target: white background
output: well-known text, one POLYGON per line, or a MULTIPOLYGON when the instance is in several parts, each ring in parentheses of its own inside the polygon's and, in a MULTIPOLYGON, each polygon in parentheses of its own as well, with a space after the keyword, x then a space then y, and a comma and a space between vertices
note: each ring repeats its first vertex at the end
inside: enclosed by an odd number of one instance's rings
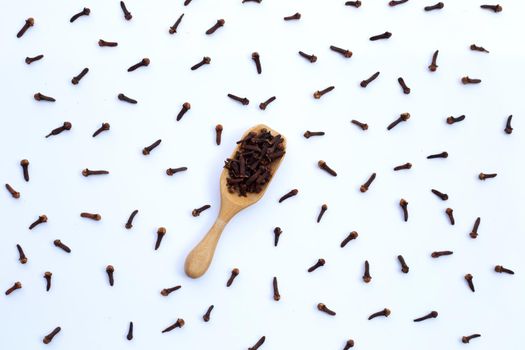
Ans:
POLYGON ((19 279, 24 289, 0 298, 0 349, 20 350, 42 348, 41 338, 58 325, 63 330, 47 348, 66 349, 246 349, 264 335, 268 338, 261 349, 342 349, 347 338, 353 338, 358 349, 495 349, 518 349, 525 310, 523 187, 523 91, 525 50, 522 42, 524 5, 519 1, 504 1, 499 15, 479 8, 481 1, 446 1, 444 10, 427 13, 422 9, 433 1, 412 1, 392 9, 383 1, 364 0, 361 9, 344 6, 344 1, 265 1, 261 4, 226 1, 195 0, 185 8, 182 1, 125 1, 134 18, 125 22, 118 1, 4 1, 0 15, 0 116, 0 178, 22 193, 17 201, 5 190, 0 195, 0 286, 5 290, 19 279), (288 138, 288 153, 265 196, 258 204, 240 213, 226 228, 210 271, 200 280, 191 280, 182 272, 185 256, 212 224, 219 209, 218 179, 223 162, 244 130, 262 121, 288 138), (72 131, 47 139, 43 136, 66 120, 73 123, 72 131), (402 112, 410 112, 412 119, 388 132, 385 127, 402 112), (21 40, 14 37, 28 16, 37 22, 21 40), (84 178, 81 169, 110 169, 109 176, 84 178), (157 228, 164 225, 168 231, 158 252, 153 250, 157 228), (340 174, 335 179, 316 168, 322 158, 340 174), (353 50, 354 56, 348 60, 329 50, 330 44, 353 50), (342 250, 338 244, 351 230, 359 231, 359 238, 342 250), (151 58, 150 66, 128 74, 127 68, 144 57, 151 58), (364 259, 370 260, 372 283, 366 285, 361 279, 364 259), (366 194, 359 193, 359 187, 373 171, 378 177, 366 194), (32 99, 36 91, 56 97, 57 103, 38 103, 32 99), (369 314, 387 307, 393 311, 390 317, 366 321, 369 314), (409 201, 410 220, 405 224, 398 203, 401 197, 409 201), (19 160, 30 159, 30 183, 23 181, 19 160), (272 301, 272 276, 278 276, 282 301, 272 301), (435 309, 440 317, 420 324, 411 320, 435 309), (312 99, 313 92, 333 84, 337 88, 320 100, 312 99), (261 54, 263 75, 257 75, 251 57, 253 50, 261 54), (368 37, 388 30, 394 34, 389 41, 370 42, 368 37), (160 137, 163 143, 146 158, 140 150, 160 137), (210 37, 203 33, 221 17, 227 24, 210 37), (427 68, 435 49, 440 49, 437 72, 431 74, 427 68), (223 145, 214 145, 214 126, 224 124, 223 145), (179 123, 174 120, 183 102, 191 102, 192 108, 179 123), (478 239, 472 240, 468 235, 477 216, 482 217, 478 239), (479 86, 463 86, 459 79, 465 75, 484 80, 479 86), (19 264, 16 243, 22 244, 30 260, 26 265, 19 264), (497 263, 516 270, 515 276, 496 274, 493 269, 497 263), (186 320, 185 328, 160 334, 179 317, 186 320), (188 69, 204 56, 211 56, 211 64, 193 72, 188 69), (105 266, 115 265, 115 287, 108 287, 105 266), (449 127, 445 122, 447 116, 466 114, 466 121, 449 127), (164 174, 167 167, 189 166, 189 171, 169 177, 164 174), (322 256, 327 266, 309 275, 305 270, 322 256), (87 5, 92 14, 69 24, 69 18, 87 5), (69 81, 86 66, 91 72, 75 87, 69 81), (301 136, 306 129, 326 131, 325 137, 306 139, 301 136), (279 205, 278 197, 296 187, 300 195, 279 205), (27 226, 43 213, 49 222, 29 232, 27 226), (225 97, 230 92, 251 99, 245 107, 225 97), (140 209, 131 231, 122 227, 133 209, 140 209), (209 202, 213 207, 197 218, 191 217, 191 210, 209 202), (104 122, 110 122, 111 130, 94 139, 90 135, 104 122), (320 301, 338 313, 332 318, 315 310, 320 301), (136 106, 122 103, 115 97, 121 92, 140 101, 136 106), (455 255, 438 259, 429 258, 433 250, 453 250, 455 255), (46 294, 43 272, 53 271, 53 289, 46 294), (168 35, 168 29, 182 13, 186 13, 176 35, 168 35), (379 78, 363 90, 358 82, 381 70, 379 78), (101 213, 100 223, 78 217, 82 211, 101 213), (512 136, 502 133, 507 115, 514 114, 512 136), (224 287, 233 267, 242 271, 231 288, 224 287), (396 256, 403 253, 411 271, 402 275, 396 256), (69 255, 52 246, 57 237, 73 249, 69 255), (314 65, 297 55, 299 49, 319 56, 314 65), (159 290, 179 284, 183 287, 168 297, 160 297, 159 290), (477 180, 478 172, 497 172, 499 177, 484 182, 477 180), (273 227, 280 226, 283 232, 278 248, 273 247, 273 227), (353 118, 369 123, 370 129, 364 133, 349 122, 353 118), (125 338, 129 320, 135 322, 135 338, 129 343, 125 338), (444 203, 430 192, 433 187, 449 194, 450 200, 444 203), (405 96, 396 81, 401 75, 413 91, 405 96), (411 171, 393 172, 392 167, 409 161, 414 165, 411 171), (323 202, 330 207, 319 225, 314 221, 323 202), (476 292, 472 294, 462 276, 473 273, 476 292), (453 207, 457 224, 451 227, 443 210, 453 207), (99 48, 97 40, 119 41, 118 48, 99 48), (278 99, 263 112, 257 105, 275 94, 278 99), (461 345, 461 336, 480 332, 483 337, 461 345), (210 323, 204 323, 201 317, 211 303, 215 305, 210 323), (44 53, 45 59, 27 66, 23 58, 44 53), (427 160, 425 156, 447 150, 449 159, 427 160), (469 51, 472 42, 487 48, 490 54, 469 51), (281 19, 298 11, 302 20, 287 23, 281 19))

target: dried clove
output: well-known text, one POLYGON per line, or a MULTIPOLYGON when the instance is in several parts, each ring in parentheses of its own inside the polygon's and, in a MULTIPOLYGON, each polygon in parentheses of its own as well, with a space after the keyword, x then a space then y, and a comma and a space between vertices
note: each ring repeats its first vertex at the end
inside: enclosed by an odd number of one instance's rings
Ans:
POLYGON ((178 26, 179 26, 184 16, 184 13, 180 15, 180 16, 173 25, 169 28, 169 32, 170 34, 174 34, 177 33, 178 26))
POLYGON ((434 5, 424 7, 424 10, 428 12, 429 11, 437 10, 442 9, 444 8, 444 4, 441 2, 439 2, 434 5))
POLYGON ((13 198, 17 199, 20 198, 20 192, 17 192, 11 185, 6 183, 5 186, 6 188, 13 198))
POLYGON ((243 105, 247 105, 249 104, 249 100, 246 97, 242 98, 240 97, 229 93, 229 94, 226 95, 233 100, 239 102, 243 105))
POLYGON ((387 31, 383 33, 378 35, 373 36, 368 39, 371 41, 375 41, 383 39, 389 39, 392 35, 393 34, 387 31))
POLYGON ((159 146, 162 141, 161 139, 158 139, 150 145, 144 148, 143 147, 142 154, 145 155, 149 155, 151 151, 155 149, 155 148, 159 146))
POLYGON ((322 90, 317 90, 319 91, 314 92, 313 96, 315 99, 319 99, 324 95, 329 92, 330 92, 336 88, 334 86, 330 86, 322 90))
POLYGON ((318 163, 318 167, 326 172, 331 175, 335 177, 337 176, 337 173, 331 168, 327 165, 325 161, 321 160, 319 160, 318 163))
POLYGON ((375 73, 367 79, 363 80, 360 82, 360 86, 363 88, 366 88, 368 85, 370 83, 376 79, 380 74, 379 70, 378 72, 375 73))
POLYGON ((448 158, 448 153, 445 151, 440 153, 427 156, 427 159, 446 158, 448 158))
POLYGON ((449 198, 447 194, 441 192, 435 189, 431 189, 431 192, 441 199, 441 200, 445 201, 449 198))
POLYGON ((479 179, 484 181, 484 180, 492 178, 495 178, 497 175, 497 173, 491 173, 489 174, 481 172, 478 176, 479 179))
POLYGON ((372 278, 370 274, 370 271, 369 262, 366 260, 364 264, 364 273, 362 278, 365 283, 369 283, 370 282, 372 278))
POLYGON ((265 110, 269 104, 275 100, 276 98, 277 97, 273 96, 271 97, 267 100, 263 102, 262 101, 259 105, 259 107, 261 110, 265 110))
POLYGON ((118 45, 118 43, 116 42, 112 42, 106 41, 102 39, 99 39, 98 44, 101 47, 117 47, 118 45))
POLYGON ((248 348, 248 350, 257 350, 264 344, 265 340, 265 336, 262 336, 254 345, 254 346, 248 348))
POLYGON ((481 5, 480 8, 490 10, 496 13, 503 11, 502 10, 502 6, 498 5, 481 5))
POLYGON ((455 220, 453 214, 453 209, 451 208, 447 208, 445 211, 445 212, 449 219, 451 225, 455 225, 455 220))
POLYGON ((405 261, 404 257, 402 255, 398 255, 397 257, 399 262, 400 262, 401 267, 401 271, 406 274, 409 272, 409 268, 405 261))
POLYGON ((167 232, 165 227, 159 227, 157 231, 157 237, 154 250, 158 250, 162 241, 163 238, 166 233, 167 232))
POLYGON ((350 339, 348 340, 347 340, 343 349, 344 350, 348 350, 354 347, 354 340, 350 339))
POLYGON ((472 230, 469 235, 472 239, 476 239, 478 235, 478 230, 480 223, 481 220, 479 216, 475 221, 474 225, 473 226, 472 230))
POLYGON ((349 1, 345 2, 346 7, 347 6, 351 6, 357 8, 359 8, 361 6, 362 2, 358 0, 354 1, 349 1))
POLYGON ((179 285, 169 288, 162 289, 160 293, 163 296, 167 296, 173 292, 176 291, 181 288, 181 285, 179 285))
POLYGON ((184 2, 184 6, 188 6, 191 2, 193 0, 185 0, 184 2))
POLYGON ((40 92, 34 94, 34 98, 37 102, 38 101, 55 102, 56 100, 55 98, 41 94, 40 92))
POLYGON ((273 289, 273 298, 275 301, 279 301, 280 299, 280 293, 279 293, 277 277, 273 277, 272 285, 273 289))
POLYGON ((504 128, 505 133, 509 134, 510 135, 513 131, 513 129, 511 125, 512 117, 514 116, 510 115, 507 119, 505 129, 504 128))
POLYGON ((5 291, 5 295, 9 295, 13 292, 17 290, 22 288, 22 286, 21 282, 17 281, 11 287, 5 291))
POLYGON ((368 320, 372 320, 374 318, 381 316, 388 317, 391 313, 391 311, 387 308, 384 309, 378 312, 374 313, 368 317, 368 320))
POLYGON ((352 240, 356 239, 358 237, 358 233, 355 231, 353 231, 341 242, 340 247, 343 248, 352 240))
POLYGON ((43 276, 46 281, 46 290, 48 293, 51 288, 51 285, 52 273, 48 271, 46 271, 43 276))
POLYGON ((127 229, 131 229, 133 226, 132 222, 133 222, 134 219, 138 212, 138 210, 134 210, 130 215, 125 225, 126 230, 127 229))
POLYGON ((439 50, 437 50, 433 53, 431 63, 428 67, 428 68, 431 72, 435 72, 439 66, 437 64, 437 60, 439 52, 439 50))
POLYGON ((407 162, 407 163, 397 166, 393 168, 394 171, 405 170, 411 169, 412 165, 411 163, 407 162))
POLYGON ((313 131, 315 132, 310 131, 306 131, 303 135, 304 137, 308 139, 313 136, 324 136, 325 134, 325 132, 321 131, 313 131))
POLYGON ((79 215, 83 218, 87 218, 95 221, 99 221, 101 220, 101 216, 100 214, 96 214, 84 212, 83 212, 79 215))
POLYGON ((514 273, 515 272, 511 270, 504 267, 500 265, 496 265, 494 270, 499 273, 505 273, 513 275, 514 273))
POLYGON ((109 174, 109 171, 103 170, 90 170, 87 168, 83 170, 82 169, 82 174, 85 178, 86 177, 94 175, 105 175, 109 174))
POLYGON ((463 83, 464 85, 471 84, 477 84, 481 83, 481 79, 477 79, 471 78, 467 76, 465 76, 461 78, 462 85, 463 83))
POLYGON ((19 255, 19 262, 22 264, 26 264, 28 260, 22 248, 19 244, 16 245, 19 255))
POLYGON ((166 174, 169 176, 171 176, 179 172, 185 171, 189 168, 185 167, 181 167, 177 168, 169 168, 166 170, 166 174))
POLYGON ((197 69, 206 64, 206 65, 211 63, 211 59, 212 58, 205 56, 201 61, 194 65, 190 68, 192 71, 197 69))
POLYGON ((60 239, 55 239, 57 240, 54 240, 53 244, 57 247, 61 249, 67 253, 71 253, 71 249, 66 245, 62 243, 60 239))
POLYGON ((470 50, 475 51, 487 53, 489 53, 489 51, 484 48, 485 47, 474 45, 476 44, 471 44, 470 46, 470 50))
POLYGON ((262 73, 262 69, 260 60, 260 56, 258 52, 253 52, 251 56, 256 66, 257 73, 260 74, 262 73))
POLYGON ((120 6, 123 12, 124 16, 125 19, 129 21, 130 20, 132 19, 132 15, 131 14, 126 7, 125 3, 122 1, 120 1, 120 6))
POLYGON ((317 308, 318 310, 327 314, 331 316, 335 316, 336 314, 337 313, 328 308, 325 304, 321 303, 318 303, 317 308))
POLYGON ((470 274, 466 274, 464 277, 467 282, 467 283, 469 287, 472 292, 475 292, 475 288, 473 282, 473 276, 470 274))
POLYGON ((70 18, 70 23, 72 23, 82 16, 89 16, 90 14, 90 9, 88 8, 83 8, 83 10, 78 13, 74 15, 70 18))
POLYGON ((33 57, 26 57, 25 59, 25 63, 29 65, 30 64, 36 61, 40 60, 45 56, 41 54, 38 55, 33 57))
POLYGON ((463 121, 465 119, 465 115, 460 115, 462 116, 456 117, 451 116, 446 119, 447 124, 451 125, 455 123, 463 121))
POLYGON ((188 102, 184 102, 181 108, 181 109, 176 118, 176 121, 180 121, 187 111, 191 109, 191 104, 188 102))
POLYGON ((27 159, 22 159, 20 162, 20 164, 22 168, 23 172, 23 176, 26 182, 30 181, 29 180, 29 174, 28 170, 29 162, 27 159))
POLYGON ((466 344, 470 342, 470 340, 476 338, 481 337, 481 335, 479 334, 474 334, 467 336, 463 336, 462 339, 462 343, 466 344))
POLYGON ((356 120, 351 120, 351 123, 359 127, 364 131, 368 130, 368 124, 360 122, 356 120))
POLYGON ((280 227, 275 227, 273 231, 274 233, 274 246, 276 247, 278 244, 280 236, 282 233, 282 231, 280 227))
POLYGON ((305 53, 301 51, 298 52, 300 56, 306 59, 311 63, 315 63, 317 60, 317 56, 313 55, 315 54, 310 55, 305 53))
POLYGON ((400 207, 401 206, 403 213, 404 221, 407 222, 408 220, 408 211, 407 206, 408 208, 408 203, 405 199, 401 199, 399 203, 400 207))
POLYGON ((344 49, 331 45, 330 48, 331 50, 340 54, 344 57, 347 58, 351 58, 353 54, 352 51, 344 49))
POLYGON ((21 38, 30 27, 34 26, 35 21, 34 20, 35 19, 31 18, 31 17, 25 20, 25 24, 23 26, 19 31, 17 34, 17 38, 21 38))
POLYGON ((234 268, 231 273, 231 275, 228 280, 226 284, 227 287, 230 287, 232 284, 235 278, 239 275, 240 271, 238 268, 234 268))
POLYGON ((121 93, 119 94, 118 95, 118 99, 121 101, 126 102, 132 104, 136 104, 139 102, 136 100, 128 97, 122 93, 121 93))
POLYGON ((114 284, 114 270, 115 270, 113 266, 111 265, 107 265, 106 270, 107 276, 108 274, 108 279, 110 286, 113 286, 114 284))
POLYGON ((215 127, 216 137, 215 136, 216 145, 220 145, 221 143, 221 139, 222 135, 223 127, 221 124, 217 124, 215 127))
POLYGON ((221 19, 217 20, 217 21, 215 25, 214 25, 205 32, 207 35, 211 35, 212 34, 218 29, 223 26, 224 26, 225 22, 225 20, 224 19, 221 19))
POLYGON ((261 0, 242 0, 242 3, 251 2, 260 3, 263 1, 261 0))
POLYGON ((321 258, 316 262, 316 263, 309 268, 308 269, 307 271, 310 273, 314 271, 320 267, 321 267, 325 265, 325 260, 321 258))
POLYGON ((368 191, 369 187, 375 179, 376 177, 376 173, 373 173, 369 178, 364 184, 360 186, 360 192, 364 193, 368 191))
POLYGON ((203 316, 203 320, 206 322, 209 322, 211 313, 214 308, 214 305, 210 305, 206 312, 203 316))
POLYGON ((173 324, 162 331, 162 333, 170 332, 176 328, 181 328, 185 325, 185 321, 182 319, 177 319, 177 321, 173 324))
POLYGON ((393 7, 408 2, 408 0, 393 0, 389 2, 389 6, 393 7))
POLYGON ((148 58, 143 58, 141 61, 131 66, 127 69, 128 72, 132 72, 141 67, 145 67, 149 66, 150 62, 150 59, 148 58))
POLYGON ((294 14, 290 16, 284 17, 285 22, 286 21, 295 20, 299 20, 301 18, 301 14, 297 12, 297 13, 294 14))
POLYGON ((34 222, 29 226, 29 230, 31 230, 37 226, 38 225, 42 223, 46 223, 48 219, 46 215, 40 215, 36 221, 34 222))
POLYGON ((324 214, 328 208, 327 204, 323 204, 321 207, 320 211, 317 218, 317 222, 318 224, 321 220, 324 214))
POLYGON ((192 215, 193 217, 197 217, 201 214, 200 213, 210 208, 212 206, 207 204, 199 208, 197 208, 192 210, 192 215))
POLYGON ((406 122, 409 118, 410 120, 410 114, 408 113, 402 113, 397 119, 388 125, 387 130, 391 130, 392 129, 400 123, 402 122, 406 122))
POLYGON ((434 251, 436 252, 432 252, 431 255, 432 258, 438 258, 442 256, 446 256, 451 255, 454 253, 451 251, 434 251))
POLYGON ((71 123, 66 121, 67 122, 64 122, 62 126, 54 129, 47 135, 44 137, 49 138, 50 136, 54 136, 58 135, 64 131, 68 131, 72 128, 72 124, 71 123))
POLYGON ((105 122, 106 123, 102 123, 101 127, 94 132, 92 136, 92 137, 96 137, 97 136, 101 133, 105 131, 111 130, 110 129, 110 124, 105 122))
POLYGON ((57 327, 42 339, 44 344, 49 344, 57 334, 61 331, 61 327, 57 327))
POLYGON ((403 78, 401 77, 399 77, 398 80, 398 82, 402 89, 404 94, 410 94, 411 90, 406 84, 403 78))
POLYGON ((128 332, 126 336, 126 338, 129 342, 130 341, 133 339, 133 322, 130 322, 129 325, 128 332))
POLYGON ((416 322, 420 322, 431 318, 437 318, 438 316, 438 312, 436 311, 431 311, 430 313, 424 316, 417 318, 412 321, 416 322))

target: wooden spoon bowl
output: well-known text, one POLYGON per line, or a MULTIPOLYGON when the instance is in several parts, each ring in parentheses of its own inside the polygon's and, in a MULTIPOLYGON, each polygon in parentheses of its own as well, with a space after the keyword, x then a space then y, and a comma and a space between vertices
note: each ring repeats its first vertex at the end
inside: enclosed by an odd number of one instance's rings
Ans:
MULTIPOLYGON (((245 196, 240 196, 235 192, 229 192, 227 185, 228 169, 223 169, 220 178, 221 207, 217 219, 209 231, 187 256, 185 263, 185 271, 188 276, 192 278, 197 278, 203 275, 210 266, 217 244, 225 226, 237 213, 260 200, 264 194, 281 163, 284 156, 270 163, 270 167, 272 176, 269 181, 259 193, 249 193, 245 196)), ((251 132, 259 133, 260 129, 267 129, 273 136, 280 134, 263 124, 259 124, 249 129, 242 135, 242 140, 251 132)), ((233 158, 239 147, 238 145, 232 154, 231 158, 233 158)), ((283 145, 286 150, 286 140, 283 136, 283 145)))

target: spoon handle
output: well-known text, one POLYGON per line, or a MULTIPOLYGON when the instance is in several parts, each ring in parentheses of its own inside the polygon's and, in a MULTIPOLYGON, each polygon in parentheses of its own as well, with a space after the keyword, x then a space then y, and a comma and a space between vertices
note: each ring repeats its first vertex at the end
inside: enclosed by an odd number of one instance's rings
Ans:
POLYGON ((228 222, 229 218, 226 220, 219 215, 215 222, 209 231, 187 256, 185 263, 185 271, 188 276, 192 278, 197 278, 202 276, 206 272, 210 265, 215 252, 216 247, 224 228, 228 222))

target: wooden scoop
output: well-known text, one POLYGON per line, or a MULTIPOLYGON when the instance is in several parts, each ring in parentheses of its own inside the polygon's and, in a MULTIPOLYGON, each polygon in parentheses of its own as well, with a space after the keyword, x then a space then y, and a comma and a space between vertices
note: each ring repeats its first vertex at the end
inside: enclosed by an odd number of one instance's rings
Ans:
MULTIPOLYGON (((227 184, 228 170, 223 168, 220 179, 221 207, 217 219, 209 231, 193 250, 188 255, 185 262, 185 271, 188 276, 192 278, 197 278, 203 275, 210 266, 217 244, 225 226, 239 211, 250 206, 260 200, 264 194, 269 184, 267 183, 260 193, 247 193, 247 197, 239 196, 237 192, 231 193, 228 191, 227 184)), ((249 132, 254 132, 258 133, 262 129, 267 129, 274 136, 279 133, 264 125, 260 124, 246 131, 242 137, 243 140, 249 132)), ((275 174, 284 156, 270 164, 272 177, 270 178, 270 182, 275 174)), ((286 140, 283 136, 283 146, 286 146, 286 140)), ((236 147, 231 157, 233 158, 237 149, 236 147)))

